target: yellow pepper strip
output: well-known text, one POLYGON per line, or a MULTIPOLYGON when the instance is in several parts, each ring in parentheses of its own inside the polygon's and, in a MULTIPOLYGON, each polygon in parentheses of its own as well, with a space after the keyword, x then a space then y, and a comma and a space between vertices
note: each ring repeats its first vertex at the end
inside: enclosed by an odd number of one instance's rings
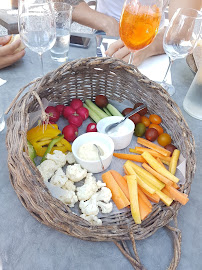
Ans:
POLYGON ((56 124, 52 124, 54 125, 46 125, 48 126, 43 125, 37 126, 31 129, 27 132, 27 138, 32 144, 32 142, 36 142, 42 140, 51 139, 55 137, 59 134, 61 133, 61 132, 56 124))
POLYGON ((169 172, 174 175, 175 175, 176 170, 178 161, 179 159, 180 154, 180 150, 176 149, 175 149, 172 155, 169 167, 169 172))

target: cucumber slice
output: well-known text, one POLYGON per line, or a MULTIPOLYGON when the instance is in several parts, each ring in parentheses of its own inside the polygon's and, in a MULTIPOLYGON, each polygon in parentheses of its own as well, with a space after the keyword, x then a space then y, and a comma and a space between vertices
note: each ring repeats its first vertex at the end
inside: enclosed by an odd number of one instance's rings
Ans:
POLYGON ((101 119, 91 108, 84 103, 83 106, 88 109, 89 113, 89 115, 94 122, 98 123, 101 119))
POLYGON ((123 116, 114 106, 109 103, 106 107, 113 116, 122 116, 123 118, 123 116))
POLYGON ((88 98, 85 102, 86 105, 98 115, 101 119, 107 117, 109 116, 96 105, 90 100, 88 98))

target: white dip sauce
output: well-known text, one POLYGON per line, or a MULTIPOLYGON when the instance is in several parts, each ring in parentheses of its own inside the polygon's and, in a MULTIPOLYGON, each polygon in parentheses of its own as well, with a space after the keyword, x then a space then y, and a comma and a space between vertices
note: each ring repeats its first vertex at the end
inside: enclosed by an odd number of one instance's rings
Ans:
MULTIPOLYGON (((93 161, 98 161, 99 159, 98 153, 98 149, 96 147, 93 143, 94 142, 87 142, 89 143, 85 143, 79 147, 78 151, 77 155, 78 153, 79 158, 84 159, 82 160, 93 161)), ((104 146, 97 142, 94 143, 98 146, 101 153, 101 157, 104 157, 105 153, 106 155, 106 150, 104 146)))
POLYGON ((121 136, 127 134, 129 131, 127 124, 126 126, 125 123, 121 123, 123 124, 120 124, 116 127, 112 129, 108 132, 108 135, 117 136, 121 136))

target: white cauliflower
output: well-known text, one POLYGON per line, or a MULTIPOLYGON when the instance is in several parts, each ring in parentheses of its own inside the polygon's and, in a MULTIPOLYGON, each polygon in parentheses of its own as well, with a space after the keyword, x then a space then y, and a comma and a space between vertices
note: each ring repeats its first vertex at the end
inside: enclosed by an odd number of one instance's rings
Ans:
POLYGON ((100 191, 96 193, 97 197, 97 201, 102 201, 106 203, 108 203, 110 200, 112 196, 111 190, 110 189, 106 187, 102 187, 100 191))
POLYGON ((63 186, 62 187, 63 189, 71 191, 75 191, 76 190, 76 186, 74 184, 71 180, 67 180, 63 186))
POLYGON ((84 185, 80 187, 77 187, 77 196, 80 201, 85 201, 90 199, 93 194, 97 192, 98 188, 97 184, 96 179, 93 175, 92 173, 87 173, 87 176, 86 176, 84 185))
POLYGON ((47 160, 51 160, 55 162, 58 167, 59 168, 63 167, 66 163, 66 156, 63 152, 58 150, 54 150, 53 154, 49 154, 49 152, 46 156, 47 160))
POLYGON ((98 189, 102 189, 101 188, 106 186, 106 183, 104 183, 99 180, 98 179, 97 184, 98 189))
POLYGON ((88 216, 84 214, 80 215, 80 217, 88 221, 91 225, 95 226, 99 226, 102 225, 102 220, 97 217, 98 216, 92 215, 88 216))
POLYGON ((55 172, 58 168, 58 167, 54 161, 50 160, 46 160, 44 161, 39 165, 37 167, 40 172, 42 176, 44 181, 48 181, 54 174, 55 172))
POLYGON ((87 215, 88 216, 93 215, 97 215, 99 213, 99 209, 97 205, 97 199, 95 195, 97 194, 94 194, 89 200, 85 201, 80 201, 79 206, 80 210, 81 208, 82 213, 87 215))
POLYGON ((66 175, 70 180, 74 182, 78 182, 85 178, 87 174, 87 170, 82 168, 81 168, 80 164, 75 164, 73 165, 69 165, 67 166, 66 175))
POLYGON ((62 187, 64 184, 65 186, 65 184, 68 179, 62 169, 63 168, 59 168, 52 177, 50 182, 52 182, 50 183, 56 186, 62 187))
POLYGON ((101 212, 104 213, 110 213, 112 210, 113 206, 112 202, 107 203, 101 202, 103 201, 98 201, 97 204, 101 209, 101 212))
POLYGON ((70 164, 74 164, 76 161, 74 156, 72 152, 68 152, 66 156, 67 163, 70 164))
POLYGON ((65 191, 65 194, 59 196, 58 199, 62 201, 63 203, 69 205, 67 206, 73 207, 78 200, 78 199, 74 191, 63 190, 65 191))

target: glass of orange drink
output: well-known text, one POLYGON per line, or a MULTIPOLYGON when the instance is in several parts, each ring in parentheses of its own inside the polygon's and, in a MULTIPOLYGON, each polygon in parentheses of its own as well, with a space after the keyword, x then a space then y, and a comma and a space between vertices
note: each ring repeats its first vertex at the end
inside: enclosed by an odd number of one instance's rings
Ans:
POLYGON ((119 29, 120 37, 126 46, 131 52, 129 61, 129 65, 133 63, 134 52, 142 49, 148 46, 154 39, 158 31, 160 23, 162 11, 163 0, 125 0, 120 20, 119 29))

